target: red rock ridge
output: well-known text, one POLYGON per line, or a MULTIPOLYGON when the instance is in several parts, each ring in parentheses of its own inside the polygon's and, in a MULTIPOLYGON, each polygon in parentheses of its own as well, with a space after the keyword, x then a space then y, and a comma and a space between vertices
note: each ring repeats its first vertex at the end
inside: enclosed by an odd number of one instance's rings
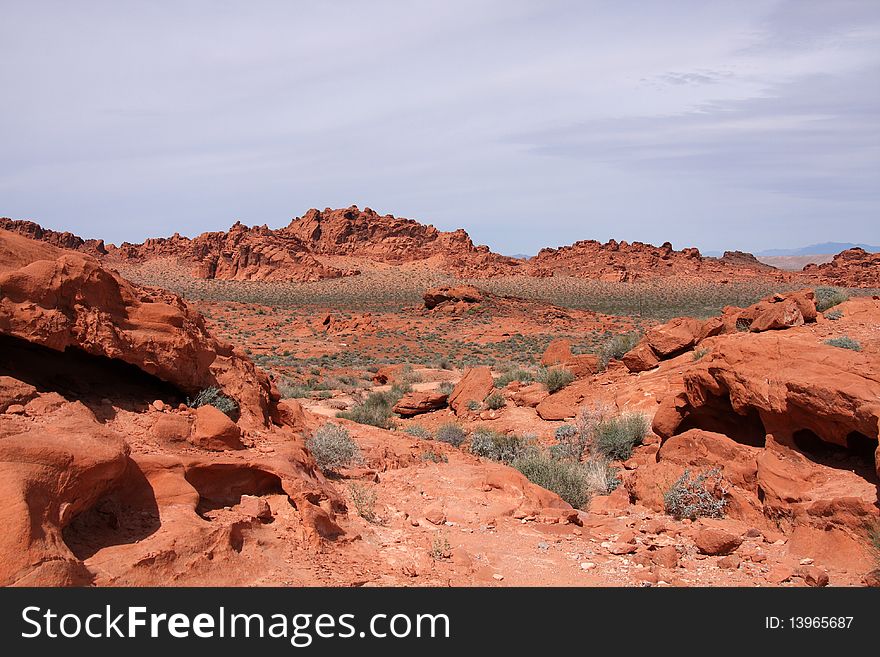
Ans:
POLYGON ((815 276, 825 283, 839 286, 873 288, 880 287, 880 253, 869 253, 860 248, 854 248, 843 251, 835 256, 831 262, 822 264, 809 264, 802 269, 805 273, 815 276))

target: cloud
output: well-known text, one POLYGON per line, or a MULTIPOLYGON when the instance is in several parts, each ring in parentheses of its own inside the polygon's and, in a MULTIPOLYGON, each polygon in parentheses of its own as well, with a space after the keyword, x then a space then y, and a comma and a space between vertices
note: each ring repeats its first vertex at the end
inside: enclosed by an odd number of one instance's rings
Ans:
POLYGON ((0 82, 7 102, 0 104, 0 213, 115 241, 226 228, 235 219, 278 226, 310 207, 365 205, 450 228, 466 227, 477 240, 507 252, 533 252, 542 245, 612 237, 720 248, 767 248, 797 241, 880 241, 876 222, 880 51, 880 10, 874 2, 641 3, 637 2, 352 2, 334 3, 156 2, 130 6, 94 1, 81 3, 39 2, 14 4, 0 27, 0 82))

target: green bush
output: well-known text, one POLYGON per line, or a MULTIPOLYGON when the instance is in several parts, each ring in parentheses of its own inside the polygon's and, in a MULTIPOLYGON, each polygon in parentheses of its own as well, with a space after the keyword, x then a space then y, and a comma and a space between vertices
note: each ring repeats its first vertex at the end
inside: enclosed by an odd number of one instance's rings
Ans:
POLYGON ((440 383, 438 387, 438 392, 447 395, 451 394, 454 389, 455 385, 454 383, 447 381, 440 383))
POLYGON ((711 350, 707 348, 698 348, 693 351, 692 356, 692 360, 695 362, 701 360, 705 356, 710 353, 711 350))
POLYGON ((625 460, 630 457, 635 446, 641 445, 648 430, 648 421, 644 415, 637 413, 630 413, 617 417, 604 420, 597 426, 594 441, 594 445, 599 452, 609 459, 614 460, 625 460))
POLYGON ((451 422, 442 425, 435 431, 435 439, 438 441, 447 443, 452 445, 458 447, 465 441, 466 433, 460 426, 451 422))
POLYGON ((564 461, 553 458, 547 454, 536 449, 532 449, 514 459, 511 465, 525 476, 533 483, 557 494, 574 508, 583 508, 588 502, 592 494, 587 473, 582 464, 569 461, 564 461))
POLYGON ((422 426, 417 424, 413 424, 407 426, 404 430, 405 433, 412 436, 428 440, 432 439, 432 435, 429 430, 422 426))
POLYGON ((620 359, 637 345, 641 338, 641 333, 637 331, 621 334, 613 337, 601 347, 599 354, 599 359, 603 369, 613 359, 620 359))
POLYGON ((664 493, 664 506, 667 513, 678 519, 687 518, 693 520, 699 517, 723 517, 727 501, 725 497, 727 491, 723 484, 720 468, 716 467, 692 477, 689 470, 685 470, 676 482, 664 493))
POLYGON ((824 317, 829 320, 836 321, 842 318, 843 312, 838 309, 830 310, 824 313, 824 317))
POLYGON ((470 438, 470 452, 478 456, 505 463, 509 463, 521 455, 533 445, 534 439, 530 436, 521 436, 514 434, 507 435, 481 428, 474 432, 470 438))
POLYGON ((839 337, 826 340, 825 344, 830 346, 857 351, 861 351, 861 345, 858 341, 846 336, 839 337))
POLYGON ((574 374, 569 370, 563 367, 552 367, 541 372, 540 377, 541 381, 550 393, 554 393, 572 383, 575 379, 574 374))
POLYGON ((507 404, 503 395, 497 392, 493 392, 486 398, 484 402, 488 409, 494 410, 498 410, 502 408, 507 404))
POLYGON ((437 463, 448 463, 448 458, 446 455, 433 450, 426 450, 422 453, 421 458, 423 461, 437 463))
POLYGON ((406 388, 402 386, 394 385, 391 390, 380 392, 372 392, 360 403, 349 410, 337 413, 337 417, 348 419, 360 423, 388 429, 393 425, 391 418, 393 406, 400 400, 406 388))
POLYGON ((565 424, 558 427, 555 431, 556 444, 550 447, 550 453, 551 457, 562 460, 569 460, 580 461, 587 444, 585 435, 574 426, 565 424))
POLYGON ((880 568, 880 521, 876 521, 869 526, 867 531, 869 546, 878 568, 880 568))
POLYGON ((498 388, 503 388, 513 381, 517 381, 521 383, 529 383, 535 380, 535 375, 530 371, 522 369, 513 369, 500 375, 499 377, 495 379, 495 386, 498 388))
POLYGON ((814 289, 817 311, 822 312, 849 299, 848 295, 842 289, 831 287, 823 287, 821 286, 814 289))
POLYGON ((186 405, 192 408, 198 408, 202 406, 209 405, 213 406, 221 411, 228 416, 233 417, 238 411, 238 407, 235 401, 229 397, 222 394, 218 387, 210 387, 200 391, 194 399, 187 398, 186 405))
POLYGON ((328 422, 313 434, 306 444, 315 459, 318 466, 322 471, 327 472, 361 461, 361 455, 358 446, 351 438, 347 429, 341 426, 328 422))

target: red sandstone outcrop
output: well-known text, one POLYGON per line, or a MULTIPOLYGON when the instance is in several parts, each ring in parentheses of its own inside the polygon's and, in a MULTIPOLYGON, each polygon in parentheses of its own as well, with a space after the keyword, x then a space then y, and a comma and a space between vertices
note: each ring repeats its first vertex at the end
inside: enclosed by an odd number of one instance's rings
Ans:
POLYGON ((238 403, 244 421, 262 426, 268 424, 270 409, 270 386, 267 378, 249 361, 235 354, 231 345, 221 343, 208 334, 202 317, 173 293, 135 286, 101 265, 92 257, 64 250, 33 249, 31 240, 0 230, 0 247, 40 258, 14 269, 4 262, 0 267, 0 333, 59 351, 73 347, 94 355, 123 361, 176 386, 191 397, 206 387, 218 386, 238 403))
POLYGON ((514 273, 523 267, 522 261, 491 252, 487 246, 475 246, 464 230, 445 232, 413 220, 386 215, 380 215, 368 207, 362 210, 354 206, 344 209, 310 210, 279 231, 300 240, 315 254, 359 258, 385 263, 400 264, 423 260, 434 262, 440 271, 462 278, 483 278, 514 273))
POLYGON ((558 366, 570 370, 576 377, 580 377, 596 373, 601 369, 599 358, 593 354, 573 354, 571 350, 571 340, 560 338, 552 341, 548 346, 541 358, 541 365, 548 367, 558 366))
POLYGON ((476 367, 465 371, 461 379, 448 397, 448 403, 457 416, 464 415, 473 410, 469 406, 481 404, 494 389, 494 380, 488 367, 476 367))
POLYGON ((437 410, 446 406, 448 395, 431 391, 417 392, 406 393, 397 403, 393 408, 393 412, 404 417, 411 417, 420 414, 437 410))
POLYGON ((686 248, 677 252, 668 241, 659 247, 643 243, 611 240, 604 244, 594 240, 585 240, 558 248, 545 248, 527 262, 533 276, 571 276, 611 282, 629 282, 660 277, 698 277, 704 280, 720 281, 738 277, 773 277, 781 280, 791 276, 762 264, 748 254, 738 252, 727 253, 721 259, 703 257, 696 248, 686 248))
POLYGON ((803 268, 803 272, 816 277, 823 283, 836 286, 874 288, 880 287, 880 253, 869 253, 859 247, 843 251, 835 256, 831 262, 822 264, 809 264, 803 268))
POLYGON ((0 230, 5 230, 16 233, 35 240, 43 241, 60 248, 76 250, 97 256, 106 255, 107 251, 103 240, 95 239, 84 239, 68 231, 60 232, 44 228, 35 222, 24 220, 14 220, 0 216, 0 230))
POLYGON ((431 288, 425 292, 423 296, 425 308, 430 310, 442 305, 450 303, 457 303, 472 304, 481 302, 484 297, 484 293, 474 286, 466 285, 458 286, 447 286, 431 288))
POLYGON ((356 274, 358 270, 337 268, 321 263, 299 239, 282 231, 273 231, 266 226, 248 227, 237 221, 227 232, 206 232, 192 239, 175 234, 171 237, 149 239, 141 244, 123 244, 109 249, 111 258, 140 262, 159 257, 175 258, 189 265, 194 276, 207 279, 271 281, 291 280, 305 282, 356 274))

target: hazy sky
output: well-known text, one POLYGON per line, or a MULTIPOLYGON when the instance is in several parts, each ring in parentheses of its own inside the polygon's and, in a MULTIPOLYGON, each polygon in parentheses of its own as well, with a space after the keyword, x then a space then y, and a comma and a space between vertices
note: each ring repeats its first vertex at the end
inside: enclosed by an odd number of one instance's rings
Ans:
POLYGON ((0 214, 119 243, 162 235, 225 229, 235 220, 278 227, 311 207, 360 205, 452 229, 464 226, 476 241, 506 253, 529 253, 581 239, 627 239, 713 249, 764 249, 827 241, 880 242, 880 1, 562 1, 385 2, 149 1, 0 2, 0 214))

